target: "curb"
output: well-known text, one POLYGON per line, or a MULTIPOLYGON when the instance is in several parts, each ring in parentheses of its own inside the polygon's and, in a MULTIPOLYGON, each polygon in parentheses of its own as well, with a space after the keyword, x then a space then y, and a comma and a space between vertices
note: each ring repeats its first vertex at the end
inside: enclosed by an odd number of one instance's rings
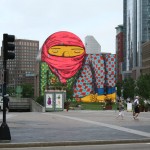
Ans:
POLYGON ((36 142, 20 143, 0 143, 0 148, 17 148, 32 147, 45 147, 60 146, 69 146, 84 145, 97 145, 112 144, 119 144, 134 143, 145 143, 150 142, 150 139, 130 139, 126 140, 103 140, 97 141, 99 140, 93 141, 69 141, 53 142, 36 142))

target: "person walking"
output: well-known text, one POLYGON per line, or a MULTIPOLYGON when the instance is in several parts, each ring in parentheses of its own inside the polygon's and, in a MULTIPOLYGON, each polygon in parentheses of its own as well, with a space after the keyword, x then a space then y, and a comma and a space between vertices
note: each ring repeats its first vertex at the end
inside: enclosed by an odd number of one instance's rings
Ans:
POLYGON ((140 107, 139 100, 139 96, 135 96, 135 99, 133 103, 133 118, 136 119, 137 119, 138 116, 140 112, 140 107))
POLYGON ((123 119, 124 117, 124 105, 122 100, 119 100, 118 105, 119 114, 118 115, 116 118, 116 119, 120 117, 123 119))

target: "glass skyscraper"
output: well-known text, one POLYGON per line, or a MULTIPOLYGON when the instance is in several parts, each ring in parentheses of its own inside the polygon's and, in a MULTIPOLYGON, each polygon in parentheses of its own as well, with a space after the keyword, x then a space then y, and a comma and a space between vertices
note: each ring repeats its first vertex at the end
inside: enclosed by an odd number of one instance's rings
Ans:
POLYGON ((143 43, 150 41, 150 0, 124 0, 123 3, 124 7, 123 8, 123 13, 124 35, 124 58, 123 71, 129 71, 133 69, 134 68, 143 66, 142 65, 142 50, 141 48, 143 43))

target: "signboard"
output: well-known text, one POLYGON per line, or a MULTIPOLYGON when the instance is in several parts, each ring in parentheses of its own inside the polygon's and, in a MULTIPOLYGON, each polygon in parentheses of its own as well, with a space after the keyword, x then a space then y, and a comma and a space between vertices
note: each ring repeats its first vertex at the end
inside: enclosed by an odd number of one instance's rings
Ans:
POLYGON ((62 108, 63 105, 62 104, 63 99, 62 98, 63 95, 61 94, 56 94, 56 108, 62 108))
POLYGON ((51 94, 46 94, 46 108, 53 108, 53 95, 51 94))
POLYGON ((45 100, 45 110, 48 111, 62 111, 64 108, 64 103, 66 96, 66 91, 62 90, 47 90, 45 93, 45 98, 44 96, 45 100))

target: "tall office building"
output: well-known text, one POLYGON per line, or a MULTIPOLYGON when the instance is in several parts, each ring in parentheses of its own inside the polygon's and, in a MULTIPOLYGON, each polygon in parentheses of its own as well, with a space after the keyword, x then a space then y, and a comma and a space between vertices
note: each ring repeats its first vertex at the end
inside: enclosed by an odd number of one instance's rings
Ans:
POLYGON ((90 35, 89 35, 85 37, 85 45, 86 53, 89 54, 100 54, 101 50, 101 46, 100 45, 94 37, 90 35))
POLYGON ((142 66, 142 44, 150 40, 150 0, 124 0, 123 3, 124 7, 122 8, 124 9, 123 11, 124 35, 124 66, 123 70, 126 72, 128 72, 132 73, 134 69, 136 72, 136 79, 138 75, 138 71, 136 71, 136 68, 138 68, 142 66))
POLYGON ((142 64, 141 73, 144 74, 150 74, 150 41, 145 43, 142 45, 142 64))
POLYGON ((122 71, 123 57, 123 25, 118 25, 116 28, 116 80, 118 81, 122 81, 122 71))
MULTIPOLYGON (((16 88, 16 87, 21 85, 24 83, 28 83, 33 85, 34 86, 35 67, 36 62, 36 58, 39 48, 39 41, 30 40, 20 39, 16 39, 15 42, 15 59, 13 59, 7 60, 7 68, 9 71, 9 76, 8 87, 16 88)), ((3 53, 2 51, 1 64, 2 64, 3 53)), ((0 77, 1 79, 1 75, 0 77)))

